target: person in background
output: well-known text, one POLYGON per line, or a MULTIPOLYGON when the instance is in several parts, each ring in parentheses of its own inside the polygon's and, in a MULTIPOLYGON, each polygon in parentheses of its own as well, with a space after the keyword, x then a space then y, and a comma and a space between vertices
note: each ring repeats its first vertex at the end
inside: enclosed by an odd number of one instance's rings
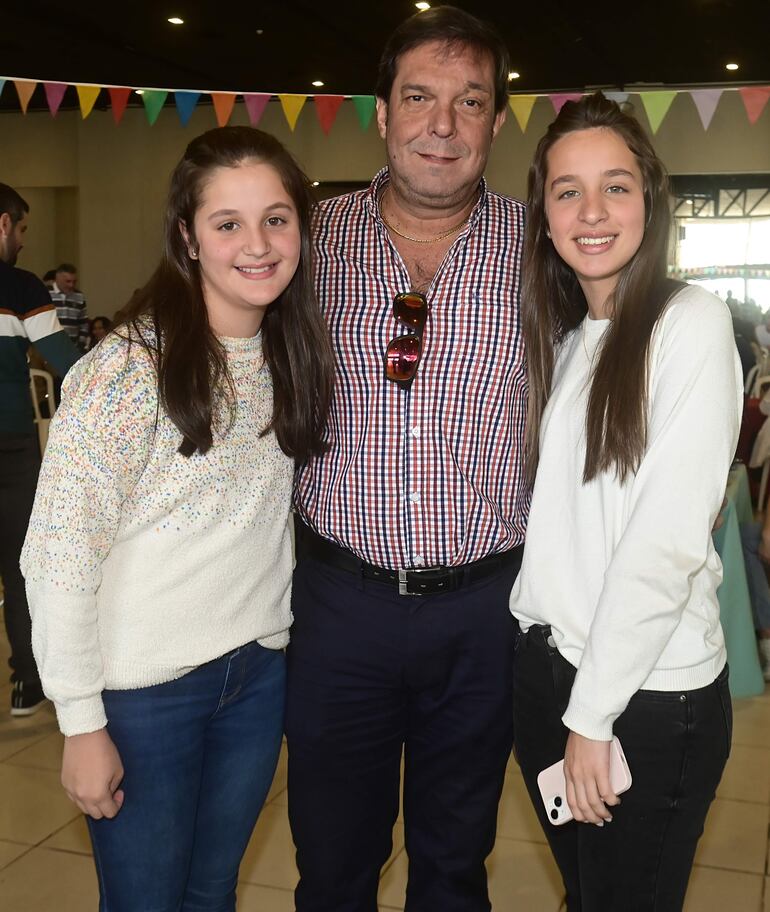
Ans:
POLYGON ((711 536, 735 450, 742 406, 742 381, 728 307, 705 289, 666 280, 670 198, 664 168, 640 124, 599 93, 565 105, 538 145, 530 171, 523 307, 529 373, 528 468, 535 481, 522 570, 511 595, 511 608, 521 628, 514 666, 514 747, 525 782, 563 878, 570 912, 674 912, 682 909, 695 849, 730 750, 732 720, 725 647, 716 594, 722 570, 711 536), (564 758, 565 800, 575 820, 554 827, 539 793, 537 774, 564 758), (615 735, 623 747, 634 784, 619 800, 609 779, 610 742, 615 735))
POLYGON ((104 909, 116 912, 147 910, 234 912, 238 867, 274 774, 283 728, 285 689, 284 648, 289 638, 292 550, 289 520, 294 462, 319 450, 333 375, 329 342, 312 286, 310 222, 313 203, 309 182, 277 139, 245 126, 211 130, 191 141, 172 175, 165 220, 164 255, 150 282, 133 298, 122 325, 80 361, 64 385, 62 405, 53 421, 22 561, 33 622, 33 642, 44 688, 54 703, 63 735, 62 784, 88 819, 104 909))
POLYGON ((393 824, 398 816, 400 767, 404 755, 404 825, 409 864, 407 910, 486 912, 489 908, 485 859, 494 845, 497 810, 512 742, 512 670, 514 625, 506 602, 519 565, 529 503, 523 468, 526 372, 519 317, 520 257, 523 242, 524 206, 487 188, 483 175, 492 142, 504 122, 508 99, 508 56, 496 31, 460 9, 443 5, 407 19, 389 38, 380 63, 376 115, 389 162, 366 190, 323 202, 315 227, 318 293, 334 341, 338 370, 328 434, 329 450, 300 467, 296 486, 297 556, 292 607, 295 619, 288 656, 287 732, 290 818, 300 876, 295 898, 297 912, 376 912, 379 874, 390 853, 393 824))
POLYGON ((740 528, 744 557, 758 643, 758 649, 764 681, 770 681, 770 588, 768 587, 767 568, 770 564, 770 508, 766 508, 763 521, 741 524, 740 528))
POLYGON ((55 304, 60 323, 77 347, 83 352, 88 351, 89 339, 89 324, 85 297, 77 287, 77 267, 71 263, 62 263, 56 268, 53 286, 50 293, 51 299, 55 304))
POLYGON ((93 348, 97 344, 108 334, 112 327, 112 322, 109 318, 102 316, 96 316, 90 320, 90 344, 89 348, 93 348))
POLYGON ((29 612, 19 560, 34 498, 40 462, 39 442, 34 423, 27 356, 31 344, 63 377, 80 355, 63 331, 47 290, 37 277, 15 266, 27 232, 29 205, 11 186, 0 183, 0 577, 3 585, 5 626, 11 650, 12 687, 10 712, 14 716, 26 716, 35 712, 45 701, 32 649, 29 612))

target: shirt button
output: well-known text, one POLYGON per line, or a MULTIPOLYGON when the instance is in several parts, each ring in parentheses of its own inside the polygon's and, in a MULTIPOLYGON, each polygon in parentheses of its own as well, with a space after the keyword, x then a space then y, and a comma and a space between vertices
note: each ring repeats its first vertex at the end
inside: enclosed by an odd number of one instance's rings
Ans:
POLYGON ((420 555, 416 555, 414 558, 414 564, 416 567, 420 567, 424 566, 425 562, 424 558, 420 555))
POLYGON ((411 435, 416 438, 420 438, 420 428, 417 426, 415 426, 411 428, 411 435))
POLYGON ((418 503, 420 499, 420 496, 418 492, 412 492, 409 496, 410 501, 413 503, 418 503))

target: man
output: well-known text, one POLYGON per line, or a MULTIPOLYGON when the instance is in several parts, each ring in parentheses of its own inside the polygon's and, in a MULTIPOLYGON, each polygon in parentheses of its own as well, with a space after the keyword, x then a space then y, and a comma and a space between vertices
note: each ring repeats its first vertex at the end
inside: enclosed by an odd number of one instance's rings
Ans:
POLYGON ((62 376, 80 356, 63 331, 46 287, 33 274, 14 267, 27 229, 28 205, 15 190, 0 183, 0 574, 3 583, 5 624, 11 648, 12 683, 11 714, 19 717, 33 713, 45 701, 32 652, 30 620, 23 580, 19 567, 19 559, 33 503, 40 460, 38 440, 33 421, 27 354, 30 342, 62 376))
POLYGON ((88 350, 90 340, 89 323, 84 295, 77 288, 77 267, 70 263, 62 263, 57 267, 51 292, 51 299, 55 304, 59 320, 64 330, 82 354, 88 350))
POLYGON ((512 741, 511 689, 514 630, 507 599, 518 570, 529 499, 521 465, 527 384, 518 307, 524 206, 489 191, 482 178, 493 138, 503 124, 507 102, 508 54, 493 30, 457 8, 444 6, 411 17, 393 34, 383 54, 378 82, 377 119, 389 162, 367 190, 325 202, 317 223, 318 291, 336 349, 339 371, 329 427, 329 451, 300 469, 296 484, 298 565, 295 573, 288 687, 289 811, 300 873, 296 912, 375 912, 379 873, 391 850, 391 831, 398 812, 400 762, 405 748, 404 819, 410 865, 406 907, 409 912, 478 912, 489 909, 484 861, 494 844, 497 808, 512 741))

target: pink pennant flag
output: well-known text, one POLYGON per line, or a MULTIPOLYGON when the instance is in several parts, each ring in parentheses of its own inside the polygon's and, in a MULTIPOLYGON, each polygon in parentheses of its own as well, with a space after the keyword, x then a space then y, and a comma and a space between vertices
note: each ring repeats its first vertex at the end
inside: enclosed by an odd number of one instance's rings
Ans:
POLYGON ((719 89, 702 89, 698 90, 691 90, 690 93, 700 117, 704 130, 707 130, 714 115, 715 111, 723 90, 719 89))
POLYGON ((66 90, 67 85, 63 83, 53 82, 44 82, 44 88, 47 101, 51 114, 55 117, 58 112, 66 90))
POLYGON ((755 124, 765 107, 770 97, 770 86, 762 87, 745 87, 739 89, 748 117, 750 123, 755 124))
POLYGON ((580 101, 582 97, 582 93, 555 93, 548 96, 551 101, 557 115, 563 106, 568 101, 580 101))
POLYGON ((257 126, 271 98, 271 94, 257 93, 244 94, 244 102, 246 106, 250 122, 252 126, 257 126))

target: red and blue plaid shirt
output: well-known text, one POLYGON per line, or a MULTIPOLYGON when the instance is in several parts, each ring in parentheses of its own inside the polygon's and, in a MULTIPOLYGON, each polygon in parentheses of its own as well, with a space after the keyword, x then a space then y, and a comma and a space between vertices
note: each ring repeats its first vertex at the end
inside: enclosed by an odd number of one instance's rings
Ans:
POLYGON ((522 544, 530 498, 523 472, 523 444, 526 410, 527 380, 519 307, 521 259, 525 210, 522 203, 489 191, 482 180, 479 199, 464 229, 449 250, 426 295, 430 310, 423 338, 423 353, 413 385, 407 391, 385 378, 384 353, 390 339, 406 331, 392 315, 394 295, 411 289, 407 270, 381 218, 377 202, 388 180, 387 168, 377 175, 369 189, 322 202, 316 225, 317 288, 337 358, 337 378, 327 433, 329 451, 300 467, 295 492, 297 512, 312 529, 372 564, 390 569, 462 565, 522 544))

